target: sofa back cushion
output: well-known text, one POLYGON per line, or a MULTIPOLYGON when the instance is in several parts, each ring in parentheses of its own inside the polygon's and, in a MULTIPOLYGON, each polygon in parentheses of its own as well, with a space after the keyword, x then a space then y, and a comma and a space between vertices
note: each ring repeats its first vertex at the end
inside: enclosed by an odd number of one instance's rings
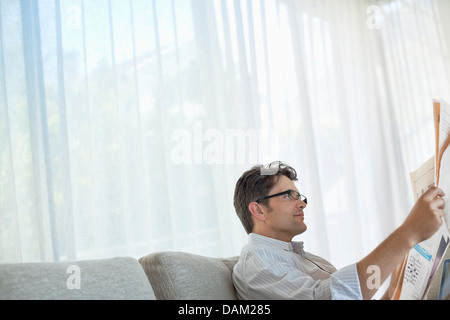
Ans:
POLYGON ((157 299, 166 300, 236 300, 236 293, 232 281, 232 270, 239 257, 223 258, 212 258, 184 252, 168 252, 155 252, 139 259, 140 262, 151 283, 157 299))
POLYGON ((117 257, 115 258, 66 262, 0 264, 0 300, 116 300, 120 299, 131 300, 155 300, 156 298, 147 277, 137 259, 130 257, 117 257))

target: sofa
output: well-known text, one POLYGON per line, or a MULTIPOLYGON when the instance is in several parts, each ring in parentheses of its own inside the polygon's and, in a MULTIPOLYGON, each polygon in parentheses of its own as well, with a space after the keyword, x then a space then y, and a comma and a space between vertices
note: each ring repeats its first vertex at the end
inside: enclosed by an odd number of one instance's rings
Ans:
MULTIPOLYGON (((152 253, 137 259, 130 257, 119 257, 103 259, 75 261, 69 262, 0 264, 0 300, 236 300, 236 294, 231 278, 233 268, 239 257, 219 258, 213 258, 190 253, 165 251, 152 253)), ((442 270, 442 265, 433 280, 427 299, 438 299, 442 270)))
POLYGON ((156 252, 138 259, 131 257, 123 257, 65 262, 51 262, 0 264, 0 300, 185 300, 235 300, 236 296, 231 278, 232 268, 237 261, 238 257, 224 258, 212 258, 184 252, 156 252))

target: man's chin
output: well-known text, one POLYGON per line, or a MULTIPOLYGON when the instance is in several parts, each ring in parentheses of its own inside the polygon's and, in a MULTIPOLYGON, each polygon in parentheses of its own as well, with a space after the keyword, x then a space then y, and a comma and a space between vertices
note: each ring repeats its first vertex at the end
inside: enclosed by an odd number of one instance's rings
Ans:
POLYGON ((299 235, 303 233, 307 230, 307 225, 305 224, 304 223, 301 229, 299 228, 297 235, 299 235))

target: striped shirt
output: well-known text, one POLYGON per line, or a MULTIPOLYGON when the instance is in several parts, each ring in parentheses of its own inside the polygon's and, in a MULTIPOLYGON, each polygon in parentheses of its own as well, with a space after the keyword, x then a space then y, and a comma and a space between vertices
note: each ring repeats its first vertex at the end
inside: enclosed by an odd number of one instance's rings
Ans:
POLYGON ((233 280, 237 293, 238 299, 249 300, 315 299, 320 300, 326 299, 343 300, 361 300, 362 296, 355 263, 339 270, 322 258, 303 251, 303 242, 286 242, 256 234, 250 232, 247 244, 242 249, 239 259, 233 270, 233 280))

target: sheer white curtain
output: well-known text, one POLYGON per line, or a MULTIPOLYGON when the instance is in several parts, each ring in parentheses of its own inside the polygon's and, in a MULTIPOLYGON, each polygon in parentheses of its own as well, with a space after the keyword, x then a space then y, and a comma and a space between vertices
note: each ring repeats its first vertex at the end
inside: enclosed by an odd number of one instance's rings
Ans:
POLYGON ((243 171, 258 163, 281 160, 295 167, 299 174, 298 189, 307 196, 306 222, 309 228, 298 240, 304 240, 306 249, 327 258, 339 267, 352 263, 370 251, 402 221, 413 203, 408 174, 433 154, 432 99, 448 96, 448 60, 439 17, 444 16, 434 1, 375 1, 204 0, 1 0, 0 11, 0 262, 72 260, 127 255, 139 257, 158 250, 177 250, 218 257, 238 254, 247 237, 233 209, 234 184, 243 171))

